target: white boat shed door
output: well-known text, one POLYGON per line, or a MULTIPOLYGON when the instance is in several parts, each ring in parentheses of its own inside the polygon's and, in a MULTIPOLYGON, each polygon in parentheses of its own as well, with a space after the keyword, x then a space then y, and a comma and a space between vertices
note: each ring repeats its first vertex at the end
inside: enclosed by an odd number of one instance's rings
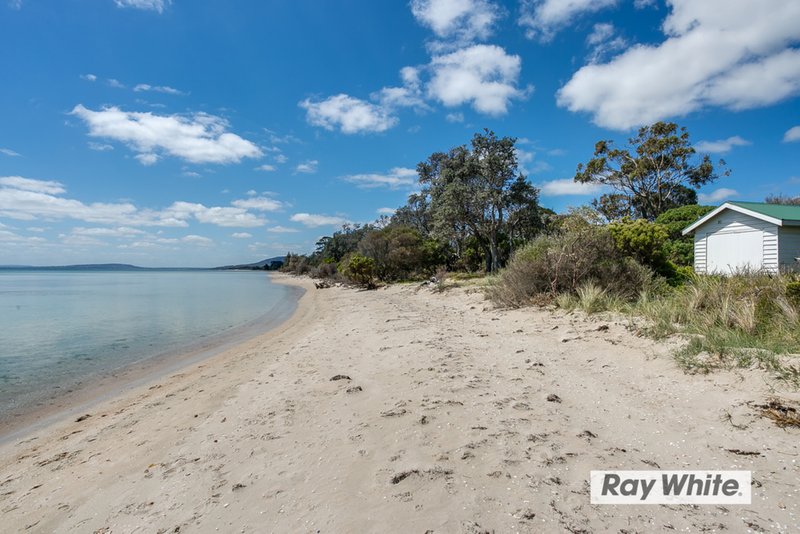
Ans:
POLYGON ((763 266, 763 232, 759 230, 749 231, 714 233, 707 234, 707 273, 729 274, 745 270, 760 270, 763 266))

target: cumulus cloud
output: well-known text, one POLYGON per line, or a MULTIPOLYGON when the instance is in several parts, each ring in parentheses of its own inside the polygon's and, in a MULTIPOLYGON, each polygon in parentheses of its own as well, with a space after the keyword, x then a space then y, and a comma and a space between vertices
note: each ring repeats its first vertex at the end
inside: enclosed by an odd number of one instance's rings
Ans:
POLYGON ((531 39, 535 38, 545 42, 551 40, 557 31, 572 23, 582 15, 596 12, 616 4, 619 0, 523 0, 521 7, 521 13, 518 23, 526 29, 526 36, 531 39))
POLYGON ((715 204, 736 196, 739 194, 736 190, 728 188, 720 188, 708 193, 700 193, 698 196, 698 201, 702 204, 715 204))
POLYGON ((342 177, 343 180, 357 185, 363 188, 372 188, 385 187, 391 189, 395 189, 408 187, 412 187, 417 184, 418 176, 416 170, 408 168, 395 167, 385 174, 372 173, 349 175, 342 177))
POLYGON ((350 134, 370 132, 383 132, 396 125, 398 119, 391 115, 387 108, 344 94, 339 94, 320 101, 304 100, 299 104, 307 113, 307 120, 310 124, 322 127, 329 130, 339 129, 343 133, 350 134))
POLYGON ((393 215, 396 211, 396 209, 395 208, 385 207, 381 207, 383 208, 379 208, 375 211, 380 215, 385 215, 389 216, 393 215))
POLYGON ((255 170, 266 172, 272 172, 277 170, 275 166, 267 164, 262 164, 264 165, 257 166, 255 170))
POLYGON ((0 177, 0 186, 4 186, 8 188, 39 193, 54 194, 65 193, 65 189, 61 183, 54 181, 46 181, 26 178, 18 176, 7 176, 5 177, 0 177))
POLYGON ((127 112, 115 107, 110 107, 97 111, 90 110, 79 104, 72 110, 71 114, 80 118, 88 125, 90 136, 115 140, 125 144, 138 153, 136 157, 142 164, 149 165, 155 163, 163 154, 181 158, 192 163, 236 163, 245 158, 256 158, 262 155, 260 148, 253 143, 237 135, 227 131, 229 124, 222 118, 203 113, 196 113, 190 116, 174 115, 161 116, 148 112, 127 112))
POLYGON ((171 4, 172 0, 114 0, 117 6, 123 8, 134 8, 144 10, 150 10, 162 13, 166 7, 167 7, 171 4))
POLYGON ((295 168, 295 172, 297 173, 312 174, 317 172, 318 164, 319 162, 316 160, 309 160, 299 164, 295 168))
POLYGON ((192 234, 185 236, 181 239, 182 242, 200 246, 211 246, 214 241, 206 237, 192 234))
POLYGON ((595 195, 602 191, 603 187, 596 184, 587 184, 575 182, 573 179, 567 178, 544 182, 539 186, 542 196, 556 196, 577 195, 588 196, 595 195))
POLYGON ((290 217, 291 221, 300 223, 308 227, 313 228, 323 226, 340 226, 348 222, 346 219, 338 216, 332 216, 320 214, 301 213, 297 213, 290 217))
POLYGON ((232 237, 238 239, 245 239, 252 238, 252 234, 245 232, 238 232, 231 234, 232 237))
POLYGON ((627 129, 670 117, 681 116, 708 107, 722 107, 739 110, 769 105, 800 93, 800 50, 790 46, 800 40, 800 4, 794 0, 772 0, 755 10, 749 0, 711 0, 700 2, 689 0, 670 0, 671 11, 661 27, 667 39, 657 45, 635 45, 605 64, 592 64, 582 67, 558 92, 558 104, 574 112, 589 112, 596 124, 613 129, 627 129))
POLYGON ((456 123, 460 123, 464 122, 464 117, 463 113, 459 112, 455 112, 457 113, 450 113, 446 114, 445 119, 449 122, 456 123))
POLYGON ((192 221, 226 227, 256 227, 265 225, 267 220, 247 210, 265 211, 267 204, 261 201, 271 199, 248 199, 240 202, 257 201, 245 206, 235 204, 229 206, 219 207, 181 201, 173 202, 169 207, 159 210, 140 208, 130 202, 106 203, 97 202, 89 203, 64 197, 65 190, 62 184, 52 181, 35 180, 16 176, 0 177, 0 216, 20 220, 54 220, 71 219, 96 224, 108 224, 126 228, 141 226, 186 227, 192 221))
POLYGON ((276 211, 282 209, 284 206, 283 202, 271 198, 263 197, 251 197, 251 198, 240 200, 236 200, 231 203, 233 206, 246 209, 251 209, 259 211, 276 211))
POLYGON ((475 45, 444 55, 434 56, 430 64, 431 78, 427 88, 429 96, 450 107, 469 103, 477 111, 491 115, 501 115, 506 113, 511 100, 525 98, 530 90, 520 90, 517 85, 521 67, 520 56, 507 54, 503 48, 495 45, 475 45))
POLYGON ((17 157, 21 156, 20 154, 10 149, 6 148, 0 148, 0 153, 1 153, 7 156, 13 157, 17 157))
POLYGON ((725 153, 730 151, 736 146, 749 146, 751 143, 739 136, 733 136, 726 139, 713 141, 706 141, 704 140, 697 143, 694 147, 698 152, 709 153, 725 153))
POLYGON ((783 142, 791 142, 800 141, 800 126, 795 126, 786 131, 783 138, 783 142))
POLYGON ((412 0, 411 7, 414 17, 423 25, 431 29, 437 37, 457 42, 470 41, 476 39, 486 39, 491 35, 493 28, 501 13, 497 5, 488 0, 412 0))
POLYGON ((592 33, 588 36, 586 41, 590 49, 590 53, 587 59, 590 63, 597 63, 605 58, 618 52, 626 48, 628 44, 626 40, 621 36, 617 35, 617 31, 613 24, 609 23, 599 23, 594 25, 592 33))

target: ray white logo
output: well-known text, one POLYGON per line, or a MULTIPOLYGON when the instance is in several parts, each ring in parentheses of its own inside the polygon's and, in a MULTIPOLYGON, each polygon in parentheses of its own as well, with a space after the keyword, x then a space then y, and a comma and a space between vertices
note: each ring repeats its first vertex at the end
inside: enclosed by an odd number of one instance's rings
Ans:
POLYGON ((751 504, 751 471, 655 471, 591 471, 591 504, 751 504))

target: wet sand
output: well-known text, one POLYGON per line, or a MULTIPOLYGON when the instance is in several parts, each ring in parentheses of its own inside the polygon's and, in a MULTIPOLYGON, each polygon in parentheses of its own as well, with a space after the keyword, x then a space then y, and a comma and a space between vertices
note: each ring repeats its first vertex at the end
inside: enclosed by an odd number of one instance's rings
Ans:
POLYGON ((4 530, 38 532, 508 532, 797 531, 800 527, 800 430, 778 428, 754 407, 773 394, 797 400, 797 393, 783 391, 760 370, 688 376, 678 369, 669 354, 670 346, 635 336, 622 321, 533 310, 494 310, 476 290, 454 289, 441 295, 407 284, 369 292, 337 288, 318 290, 306 279, 289 279, 309 289, 292 318, 278 328, 216 356, 95 405, 86 415, 56 422, 0 447, 0 506, 4 530), (753 470, 753 504, 736 506, 596 506, 589 504, 588 477, 591 469, 753 470))

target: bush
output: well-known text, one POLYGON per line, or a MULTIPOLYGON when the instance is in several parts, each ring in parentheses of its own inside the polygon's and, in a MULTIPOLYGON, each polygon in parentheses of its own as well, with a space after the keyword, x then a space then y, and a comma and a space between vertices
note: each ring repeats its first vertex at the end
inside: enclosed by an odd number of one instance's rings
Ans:
POLYGON ((558 235, 541 236, 516 252, 506 269, 494 280, 489 289, 489 297, 498 304, 506 306, 520 306, 529 304, 534 296, 544 294, 552 298, 564 293, 576 295, 579 287, 590 282, 611 296, 626 299, 636 298, 640 292, 651 286, 653 279, 652 272, 631 258, 623 256, 617 248, 609 231, 605 227, 575 224, 567 231, 558 235))
POLYGON ((638 262, 653 269, 657 273, 670 279, 674 274, 674 268, 667 260, 664 249, 668 236, 667 230, 661 225, 649 222, 643 219, 633 221, 627 220, 612 223, 607 227, 617 248, 623 255, 632 257, 638 262))
POLYGON ((692 235, 682 236, 682 230, 715 208, 711 206, 686 205, 668 210, 657 217, 654 222, 663 226, 668 231, 668 239, 665 244, 664 249, 667 259, 678 266, 693 266, 694 254, 694 243, 692 235))
POLYGON ((343 275, 349 280, 356 284, 369 288, 375 288, 373 281, 375 270, 375 261, 372 259, 359 254, 354 254, 342 261, 345 265, 343 271, 343 275))

